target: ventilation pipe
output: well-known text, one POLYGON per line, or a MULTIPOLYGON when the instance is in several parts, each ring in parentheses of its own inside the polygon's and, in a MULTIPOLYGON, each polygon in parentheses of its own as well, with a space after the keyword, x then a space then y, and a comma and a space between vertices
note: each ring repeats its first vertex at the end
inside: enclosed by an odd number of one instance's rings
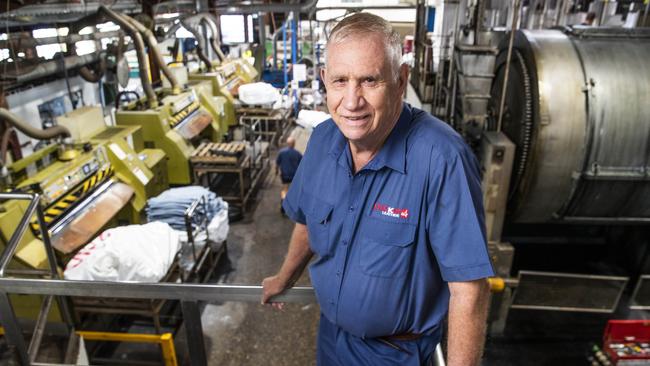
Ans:
POLYGON ((153 33, 147 28, 139 22, 128 15, 124 14, 122 16, 136 29, 139 31, 144 38, 153 55, 153 61, 162 71, 169 81, 172 87, 172 95, 178 95, 181 91, 178 81, 164 61, 158 47, 158 43, 153 33))
POLYGON ((157 107, 158 102, 149 77, 150 72, 148 62, 146 56, 144 43, 141 35, 130 23, 130 22, 117 13, 102 5, 98 8, 98 13, 103 14, 118 25, 127 32, 134 42, 140 70, 139 71, 141 81, 148 103, 151 108, 157 107))

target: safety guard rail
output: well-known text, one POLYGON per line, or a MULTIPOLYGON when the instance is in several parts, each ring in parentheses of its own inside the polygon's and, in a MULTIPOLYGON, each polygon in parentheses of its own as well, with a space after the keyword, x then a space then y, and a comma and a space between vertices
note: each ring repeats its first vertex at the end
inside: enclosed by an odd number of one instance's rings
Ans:
MULTIPOLYGON (((226 301, 259 302, 262 295, 262 286, 245 286, 216 284, 138 283, 93 281, 75 281, 58 279, 54 254, 45 225, 38 195, 0 193, 0 200, 14 199, 31 200, 30 204, 5 249, 0 256, 0 322, 3 326, 7 343, 16 353, 20 365, 34 365, 37 348, 33 345, 36 331, 28 350, 20 327, 9 298, 9 294, 44 295, 51 299, 55 295, 59 301, 71 296, 136 299, 142 298, 155 299, 180 300, 187 338, 193 340, 187 343, 191 366, 207 366, 207 360, 198 302, 222 302, 226 301), (14 278, 5 277, 5 268, 9 263, 23 236, 33 214, 37 214, 52 271, 52 279, 14 278)), ((294 287, 273 299, 278 302, 311 303, 316 301, 313 287, 294 287)), ((60 301, 59 304, 64 312, 64 320, 73 328, 66 301, 60 301)), ((437 366, 445 366, 440 346, 437 346, 435 358, 437 366)), ((44 321, 47 317, 47 312, 40 311, 44 321)), ((44 330, 40 329, 38 344, 44 330)))

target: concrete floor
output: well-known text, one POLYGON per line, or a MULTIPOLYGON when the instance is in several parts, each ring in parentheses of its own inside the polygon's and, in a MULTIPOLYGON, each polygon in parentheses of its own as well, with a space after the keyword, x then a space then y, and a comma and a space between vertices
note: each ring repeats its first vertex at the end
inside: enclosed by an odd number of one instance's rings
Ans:
MULTIPOLYGON (((229 302, 221 304, 207 304, 203 312, 202 319, 209 365, 315 365, 316 333, 319 315, 318 304, 286 304, 284 311, 278 311, 270 307, 254 303, 229 302)), ((228 240, 228 256, 232 270, 220 283, 248 285, 259 285, 265 277, 274 274, 280 266, 284 258, 293 223, 279 212, 281 182, 275 174, 275 167, 273 167, 257 195, 257 202, 244 220, 231 225, 228 240)), ((303 149, 308 134, 297 133, 297 149, 303 149)), ((298 282, 298 286, 310 285, 306 271, 298 282)))

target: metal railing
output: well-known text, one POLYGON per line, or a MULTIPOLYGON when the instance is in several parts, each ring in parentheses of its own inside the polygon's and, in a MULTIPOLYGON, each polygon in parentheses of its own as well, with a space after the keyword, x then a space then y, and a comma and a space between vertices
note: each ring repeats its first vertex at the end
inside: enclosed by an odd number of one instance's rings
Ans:
MULTIPOLYGON (((186 327, 187 339, 193 339, 187 344, 191 365, 207 365, 207 361, 198 302, 243 301, 259 302, 262 295, 262 286, 247 286, 167 283, 136 283, 93 281, 76 281, 60 279, 57 269, 54 251, 52 247, 40 204, 40 195, 0 193, 0 200, 30 200, 29 204, 15 231, 0 256, 0 323, 4 328, 4 336, 9 347, 14 350, 18 362, 22 365, 34 365, 48 314, 51 307, 52 299, 56 297, 71 337, 73 328, 72 318, 66 297, 74 296, 106 298, 179 300, 186 327), (24 278, 6 277, 17 272, 7 269, 27 229, 31 218, 35 213, 37 216, 50 270, 19 270, 20 274, 45 276, 49 278, 24 278), (9 298, 9 294, 40 295, 46 296, 37 321, 30 344, 26 344, 21 328, 9 298)), ((311 303, 316 301, 312 287, 294 287, 274 299, 281 302, 304 302, 311 303)))
MULTIPOLYGON (((8 346, 15 351, 18 362, 22 365, 36 365, 35 361, 52 299, 56 297, 63 313, 64 320, 69 326, 71 340, 73 333, 73 325, 66 299, 71 296, 135 299, 163 299, 180 301, 187 339, 192 340, 186 344, 191 366, 207 366, 207 358, 198 302, 222 302, 226 301, 249 302, 259 302, 262 295, 262 286, 173 283, 147 283, 63 280, 59 279, 53 250, 50 243, 47 229, 39 202, 40 195, 14 194, 0 193, 0 200, 14 199, 31 201, 24 215, 6 247, 0 256, 0 323, 4 328, 4 333, 8 346), (34 213, 37 215, 44 244, 48 253, 48 259, 52 269, 50 279, 18 278, 5 277, 5 270, 18 246, 34 213), (19 324, 9 298, 9 294, 40 295, 47 296, 37 322, 39 329, 35 328, 29 348, 26 344, 19 324)), ((312 287, 294 287, 275 297, 274 301, 292 303, 316 303, 315 293, 312 287)), ((434 365, 441 366, 445 365, 440 345, 436 348, 434 365)))

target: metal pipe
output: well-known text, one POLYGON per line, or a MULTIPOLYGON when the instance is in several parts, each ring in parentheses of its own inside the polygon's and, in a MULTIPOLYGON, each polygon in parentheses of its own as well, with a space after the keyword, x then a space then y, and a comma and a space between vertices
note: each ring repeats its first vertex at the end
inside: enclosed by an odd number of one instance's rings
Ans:
MULTIPOLYGON (((293 11, 300 12, 305 12, 312 9, 316 4, 318 0, 313 0, 304 4, 251 4, 233 5, 221 5, 209 8, 211 10, 215 10, 221 14, 228 14, 257 13, 264 12, 262 13, 273 12, 284 13, 293 11)), ((363 7, 366 8, 375 8, 373 7, 363 7)))
MULTIPOLYGON (((215 302, 226 301, 259 302, 262 295, 262 286, 225 285, 209 284, 175 283, 150 283, 64 280, 12 278, 0 278, 0 290, 10 293, 44 295, 124 298, 135 299, 139 298, 215 302)), ((278 302, 311 303, 316 302, 315 294, 312 287, 292 287, 273 299, 278 302)))
POLYGON ((21 365, 30 365, 29 356, 27 352, 27 346, 14 312, 11 302, 7 293, 5 292, 0 292, 0 322, 4 328, 6 341, 9 346, 13 346, 14 350, 21 365))
POLYGON ((102 5, 99 7, 98 12, 103 14, 116 23, 130 35, 134 42, 139 65, 139 73, 142 84, 149 106, 153 108, 157 106, 158 104, 157 98, 154 91, 149 78, 150 71, 144 48, 145 50, 144 42, 139 32, 134 28, 131 25, 128 21, 124 19, 117 13, 102 5))
POLYGON ((435 359, 435 365, 438 366, 446 366, 446 364, 444 356, 441 345, 439 343, 436 347, 434 355, 435 359))
POLYGON ((0 118, 13 126, 26 135, 32 138, 41 140, 50 139, 61 136, 62 137, 70 137, 71 135, 69 130, 65 127, 60 125, 48 128, 44 130, 33 127, 16 115, 5 108, 0 108, 0 118))
MULTIPOLYGON (((43 211, 37 206, 36 212, 42 240, 50 269, 50 274, 52 278, 61 280, 61 275, 57 269, 56 254, 52 246, 47 224, 44 217, 43 211)), ((64 322, 68 325, 69 329, 72 329, 73 325, 73 316, 69 305, 66 299, 59 296, 56 299, 64 322)))
POLYGON ((16 250, 29 224, 30 220, 40 203, 40 195, 36 194, 31 197, 32 199, 18 225, 11 237, 0 257, 0 278, 5 276, 5 270, 13 257, 16 250))
POLYGON ((496 131, 500 133, 502 126, 502 121, 508 82, 510 65, 511 62, 512 50, 514 42, 514 36, 516 31, 517 21, 519 10, 520 0, 514 0, 513 12, 514 11, 509 42, 507 56, 505 73, 504 78, 504 84, 503 82, 499 111, 496 131))
POLYGON ((51 275, 51 271, 47 270, 39 269, 6 269, 5 274, 9 276, 47 276, 51 275))
POLYGON ((188 339, 192 339, 192 341, 188 343, 188 349, 190 356, 191 364, 196 365, 207 365, 207 359, 201 321, 201 314, 197 301, 181 301, 181 306, 186 333, 188 339))
POLYGON ((68 43, 74 43, 86 40, 97 40, 107 38, 119 37, 119 31, 110 31, 108 32, 103 32, 80 35, 81 34, 70 34, 64 37, 59 36, 57 37, 33 38, 19 38, 19 36, 10 35, 9 40, 0 40, 0 48, 11 48, 10 42, 20 40, 20 46, 28 48, 31 47, 35 47, 39 45, 44 45, 61 43, 62 40, 68 43))
POLYGON ((554 26, 559 26, 560 19, 560 15, 562 14, 564 6, 564 2, 567 0, 558 0, 556 3, 555 13, 553 22, 554 26))
POLYGON ((208 72, 213 71, 213 66, 211 61, 207 55, 205 51, 207 50, 207 45, 206 40, 204 36, 197 27, 202 20, 202 15, 198 14, 200 15, 195 15, 181 19, 180 24, 189 31, 193 34, 198 44, 197 49, 197 54, 200 60, 204 63, 206 67, 208 72))
POLYGON ((645 27, 647 23, 647 19, 650 8, 650 2, 647 2, 646 5, 644 12, 643 21, 642 26, 645 27))
POLYGON ((97 70, 92 70, 87 66, 82 66, 79 70, 79 74, 85 81, 95 83, 100 81, 106 69, 106 62, 105 58, 100 55, 99 58, 99 64, 97 70))
POLYGON ((544 29, 545 27, 546 14, 548 10, 549 5, 549 1, 548 0, 544 0, 544 3, 540 21, 540 25, 539 23, 538 29, 544 29))
POLYGON ((205 13, 203 16, 203 20, 207 25, 210 29, 212 36, 210 40, 211 46, 212 44, 213 49, 218 56, 221 62, 225 62, 227 58, 219 46, 218 40, 220 36, 219 29, 217 25, 216 21, 212 15, 213 14, 205 13))
POLYGON ((47 324, 47 320, 52 304, 53 296, 49 295, 50 296, 46 296, 43 302, 33 331, 31 340, 29 344, 27 352, 29 356, 30 362, 35 362, 40 347, 44 332, 45 325, 47 324))
POLYGON ((141 33, 152 52, 154 62, 162 71, 169 81, 171 85, 173 95, 177 95, 182 91, 176 78, 164 61, 158 48, 158 43, 155 37, 151 31, 139 22, 128 15, 122 14, 125 20, 129 22, 135 29, 141 33))
POLYGON ((17 84, 26 83, 46 76, 64 71, 64 68, 68 70, 75 69, 94 62, 98 61, 98 55, 93 53, 81 56, 69 56, 64 58, 63 62, 54 60, 39 64, 31 68, 28 72, 21 73, 19 69, 13 73, 7 72, 0 76, 0 79, 10 81, 17 84))

